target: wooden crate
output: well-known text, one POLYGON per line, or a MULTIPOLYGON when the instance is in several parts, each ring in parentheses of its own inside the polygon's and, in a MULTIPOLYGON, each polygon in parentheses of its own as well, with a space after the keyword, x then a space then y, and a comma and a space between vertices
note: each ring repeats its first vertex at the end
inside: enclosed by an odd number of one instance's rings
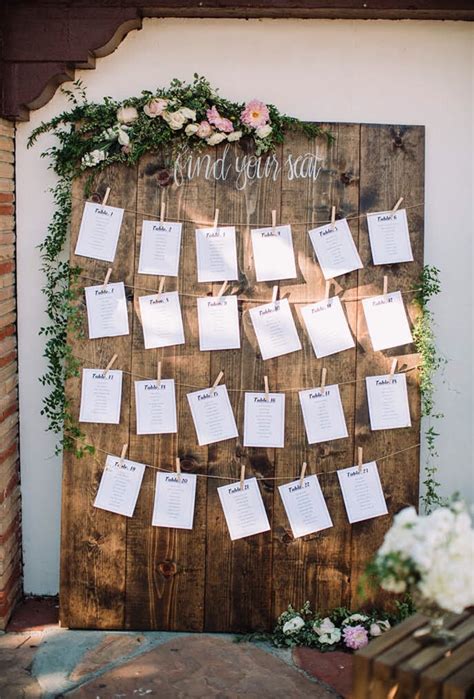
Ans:
POLYGON ((429 644, 423 645, 413 637, 413 633, 427 623, 426 617, 416 614, 392 630, 375 640, 355 655, 353 691, 353 699, 465 699, 474 697, 474 612, 458 615, 450 615, 446 625, 455 635, 454 639, 446 645, 429 644))

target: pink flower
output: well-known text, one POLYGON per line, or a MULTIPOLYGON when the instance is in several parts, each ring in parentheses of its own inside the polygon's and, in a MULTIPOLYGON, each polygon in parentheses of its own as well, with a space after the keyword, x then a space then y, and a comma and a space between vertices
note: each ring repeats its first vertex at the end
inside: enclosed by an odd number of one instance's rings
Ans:
POLYGON ((211 135, 212 131, 211 124, 207 121, 203 121, 199 124, 198 128, 196 132, 196 136, 203 139, 207 138, 211 135))
POLYGON ((213 125, 220 131, 227 133, 231 133, 234 129, 232 122, 228 119, 221 116, 215 106, 214 106, 206 112, 209 123, 213 125))
POLYGON ((241 114, 241 122, 248 126, 255 129, 265 125, 269 120, 269 112, 267 106, 262 102, 256 99, 254 99, 247 103, 241 114))
POLYGON ((148 117, 153 118, 161 115, 168 105, 168 100, 160 98, 154 98, 144 106, 143 110, 148 117))
POLYGON ((364 647, 368 644, 368 634, 365 628, 361 625, 357 625, 355 626, 346 626, 343 631, 343 636, 344 642, 347 647, 352 649, 357 650, 364 647))

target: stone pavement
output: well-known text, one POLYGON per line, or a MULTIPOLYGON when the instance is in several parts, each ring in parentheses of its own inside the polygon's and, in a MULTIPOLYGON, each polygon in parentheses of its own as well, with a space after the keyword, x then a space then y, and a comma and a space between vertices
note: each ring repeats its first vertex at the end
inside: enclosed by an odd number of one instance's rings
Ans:
POLYGON ((351 656, 343 654, 320 654, 309 649, 298 649, 298 653, 274 648, 268 643, 235 643, 233 635, 148 632, 72 631, 60 628, 57 623, 41 623, 42 612, 36 615, 36 625, 27 626, 28 614, 21 610, 13 620, 8 633, 0 636, 0 699, 47 699, 73 697, 79 699, 122 699, 146 696, 168 699, 194 697, 229 699, 241 696, 262 699, 283 697, 291 698, 333 699, 350 696, 351 656), (322 679, 332 683, 332 688, 324 683, 322 679))

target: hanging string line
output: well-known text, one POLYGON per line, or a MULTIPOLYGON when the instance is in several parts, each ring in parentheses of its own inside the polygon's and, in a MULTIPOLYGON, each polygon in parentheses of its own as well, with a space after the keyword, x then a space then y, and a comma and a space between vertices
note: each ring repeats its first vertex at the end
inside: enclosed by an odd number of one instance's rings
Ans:
MULTIPOLYGON (((271 222, 267 221, 263 222, 252 222, 247 221, 243 222, 239 222, 223 223, 219 222, 219 227, 228 226, 261 227, 271 227, 271 222)), ((280 225, 305 226, 319 226, 331 223, 331 219, 316 221, 313 220, 309 221, 288 222, 280 225)), ((208 220, 202 220, 188 219, 173 217, 169 217, 173 219, 168 222, 175 222, 197 224, 209 227, 213 227, 213 222, 208 220)), ((155 220, 159 221, 159 214, 133 209, 118 207, 123 209, 125 212, 150 217, 150 220, 155 220)), ((372 213, 381 213, 368 211, 358 215, 344 217, 346 220, 354 220, 361 219, 372 213)), ((82 197, 71 195, 72 199, 85 203, 95 203, 100 204, 100 202, 92 202, 82 197)), ((424 206, 424 202, 420 203, 402 207, 407 210, 417 208, 424 206)), ((389 212, 390 208, 385 211, 389 212)))
MULTIPOLYGON (((417 443, 408 447, 407 447, 371 460, 378 462, 392 458, 407 451, 420 447, 422 443, 417 443)), ((231 481, 236 480, 236 476, 223 476, 211 474, 194 473, 198 477, 219 480, 231 481)), ((267 477, 261 476, 255 476, 257 481, 288 481, 291 476, 271 476, 267 477)), ((159 467, 152 464, 142 464, 154 470, 166 473, 176 474, 176 471, 159 467)), ((333 469, 333 470, 311 473, 307 472, 308 477, 310 475, 322 476, 337 473, 340 469, 333 469)), ((101 452, 109 456, 114 456, 108 451, 90 444, 96 450, 101 452)), ((100 463, 96 458, 96 463, 100 463)), ((353 466, 357 469, 357 464, 353 466)), ((77 439, 75 440, 79 442, 81 440, 77 439)))

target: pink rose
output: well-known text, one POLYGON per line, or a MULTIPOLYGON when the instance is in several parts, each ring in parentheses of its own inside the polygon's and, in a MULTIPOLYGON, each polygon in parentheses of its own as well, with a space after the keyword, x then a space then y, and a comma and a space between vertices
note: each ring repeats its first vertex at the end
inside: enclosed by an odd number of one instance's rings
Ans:
POLYGON ((203 121, 199 124, 198 128, 196 132, 196 136, 203 139, 207 138, 211 135, 212 131, 211 124, 207 121, 203 121))
POLYGON ((269 111, 267 106, 259 100, 254 99, 247 103, 241 114, 241 119, 242 123, 252 128, 256 129, 265 125, 269 120, 269 111))
POLYGON ((343 631, 343 636, 344 642, 347 647, 352 649, 357 650, 364 647, 368 644, 368 634, 365 628, 361 625, 357 625, 355 626, 346 626, 343 631))
POLYGON ((146 115, 151 118, 154 118, 161 115, 168 105, 168 101, 164 99, 160 98, 155 98, 146 104, 143 109, 146 115))
POLYGON ((221 116, 215 106, 214 106, 206 112, 209 123, 213 125, 220 131, 227 133, 231 133, 234 129, 232 122, 228 119, 221 116))

